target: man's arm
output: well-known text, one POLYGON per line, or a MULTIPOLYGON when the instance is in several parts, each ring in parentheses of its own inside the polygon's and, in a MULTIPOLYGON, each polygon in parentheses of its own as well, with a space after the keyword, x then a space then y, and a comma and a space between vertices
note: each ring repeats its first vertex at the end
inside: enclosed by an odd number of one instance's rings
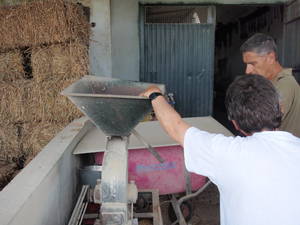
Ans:
MULTIPOLYGON (((152 105, 156 116, 162 126, 171 138, 178 142, 179 144, 183 146, 184 142, 184 137, 185 133, 190 126, 186 122, 182 120, 181 116, 172 108, 163 96, 159 96, 152 100, 152 105)), ((150 86, 142 95, 148 98, 151 93, 156 92, 162 92, 159 88, 155 86, 150 86)))

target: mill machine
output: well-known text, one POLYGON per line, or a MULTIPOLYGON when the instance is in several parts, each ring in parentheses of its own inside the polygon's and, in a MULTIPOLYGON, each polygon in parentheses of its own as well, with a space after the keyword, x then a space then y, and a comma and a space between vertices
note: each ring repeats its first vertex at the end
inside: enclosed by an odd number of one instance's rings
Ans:
MULTIPOLYGON (((102 167, 101 179, 97 184, 93 190, 93 194, 94 202, 101 203, 101 223, 104 225, 130 225, 134 224, 133 215, 133 205, 137 199, 138 191, 136 185, 132 182, 128 183, 128 146, 130 134, 134 132, 134 127, 150 112, 152 108, 150 100, 138 95, 142 92, 151 84, 149 83, 135 82, 96 76, 85 76, 64 90, 62 94, 66 96, 93 122, 96 127, 100 129, 107 135, 106 146, 102 167)), ((150 148, 152 154, 160 160, 159 156, 150 148)), ((163 85, 159 85, 162 90, 166 90, 163 85)))

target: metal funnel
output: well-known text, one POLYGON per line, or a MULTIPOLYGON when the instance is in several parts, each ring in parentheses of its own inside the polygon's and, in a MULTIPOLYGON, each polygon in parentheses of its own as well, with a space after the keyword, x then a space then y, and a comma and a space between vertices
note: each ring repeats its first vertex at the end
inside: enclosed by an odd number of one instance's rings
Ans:
MULTIPOLYGON (((95 76, 85 76, 62 91, 62 94, 66 96, 99 128, 108 136, 125 136, 129 135, 131 130, 138 124, 151 109, 151 103, 149 99, 138 95, 146 89, 152 83, 146 83, 131 81, 95 76)), ((164 85, 158 85, 164 93, 165 90, 164 85)))

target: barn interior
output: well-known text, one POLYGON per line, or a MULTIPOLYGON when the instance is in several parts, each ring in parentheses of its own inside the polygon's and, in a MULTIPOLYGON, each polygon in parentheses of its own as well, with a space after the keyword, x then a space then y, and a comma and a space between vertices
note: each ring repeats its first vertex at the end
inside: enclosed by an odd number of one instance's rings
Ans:
POLYGON ((143 64, 148 64, 154 68, 150 75, 147 75, 147 68, 143 71, 143 66, 140 67, 141 81, 160 82, 165 83, 167 87, 171 87, 171 90, 177 99, 177 109, 184 117, 193 116, 214 115, 212 116, 236 134, 235 130, 227 118, 224 102, 226 91, 229 85, 236 76, 244 74, 245 66, 242 60, 242 56, 239 49, 242 44, 248 38, 255 33, 266 33, 273 37, 278 46, 278 57, 281 61, 283 57, 282 51, 283 45, 284 16, 283 13, 284 8, 283 4, 237 4, 233 5, 227 4, 219 4, 212 8, 208 5, 150 5, 145 7, 145 24, 182 24, 193 25, 193 30, 181 30, 185 33, 183 39, 178 33, 180 41, 176 42, 176 36, 171 39, 172 35, 164 37, 164 33, 156 33, 151 30, 151 35, 157 35, 158 40, 162 42, 158 50, 154 50, 152 55, 143 59, 143 55, 149 54, 146 50, 140 53, 143 64), (198 30, 206 29, 206 24, 214 24, 213 30, 203 31, 213 33, 209 36, 197 36, 197 29, 195 24, 199 24, 198 30), (175 58, 180 66, 166 66, 169 61, 165 60, 161 55, 172 58, 174 54, 178 54, 175 58), (175 40, 177 45, 186 50, 171 50, 171 54, 165 53, 173 46, 165 44, 175 40), (181 102, 187 103, 186 110, 180 110, 180 106, 181 102), (194 110, 192 105, 201 105, 203 110, 194 110), (205 71, 206 79, 200 78, 199 71, 205 71), (213 76, 213 86, 208 85, 209 81, 213 76), (176 70, 173 74, 165 75, 172 69, 176 70), (157 63, 157 61, 163 62, 161 67, 157 63), (201 95, 203 99, 198 99, 197 95, 201 95), (211 102, 213 102, 211 111, 209 110, 211 102), (169 41, 164 43, 164 38, 169 41), (210 41, 214 38, 214 44, 210 41), (213 89, 213 95, 209 90, 213 89), (161 47, 166 50, 160 51, 161 47), (188 81, 193 79, 193 83, 188 81), (176 89, 174 86, 181 87, 176 89), (158 39, 161 34, 162 38, 158 39), (160 70, 165 72, 159 73, 160 70), (177 59, 181 56, 181 60, 177 59), (185 87, 182 83, 186 83, 185 87), (213 67, 212 71, 209 69, 213 67))
POLYGON ((266 33, 273 37, 278 46, 278 52, 279 60, 282 60, 283 36, 283 29, 284 25, 283 20, 283 5, 277 4, 279 5, 217 5, 216 10, 215 48, 214 71, 214 117, 233 132, 235 131, 231 124, 227 121, 226 111, 224 103, 225 96, 228 86, 233 80, 237 76, 244 74, 245 66, 242 60, 242 56, 239 49, 242 44, 248 38, 255 33, 266 33))
MULTIPOLYGON (((279 47, 279 59, 282 60, 283 38, 283 5, 216 5, 214 56, 213 116, 233 132, 235 131, 227 120, 224 99, 227 87, 237 75, 243 74, 244 68, 239 48, 244 41, 253 34, 257 32, 267 33, 274 37, 279 47)), ((31 101, 34 96, 42 96, 42 92, 55 90, 58 94, 62 87, 53 88, 58 82, 53 75, 60 74, 59 81, 65 81, 64 86, 88 73, 87 64, 87 43, 76 42, 79 31, 73 39, 59 40, 62 46, 57 45, 58 39, 52 42, 43 40, 31 47, 27 43, 17 46, 15 53, 21 73, 15 78, 19 82, 23 81, 27 85, 8 86, 13 88, 23 87, 27 97, 24 101, 31 101), (53 82, 46 79, 49 75, 53 77, 53 82), (76 73, 76 77, 69 77, 66 75, 76 73), (70 52, 74 53, 76 49, 79 53, 69 56, 70 52), (81 56, 80 66, 78 63, 77 56, 81 56), (51 64, 45 68, 45 62, 51 64), (69 58, 73 64, 70 68, 69 58), (39 94, 33 95, 34 90, 39 94)), ((15 175, 14 170, 23 168, 40 150, 55 134, 60 129, 74 119, 81 116, 80 114, 64 102, 56 108, 42 104, 46 100, 42 98, 37 102, 23 105, 26 110, 21 111, 28 117, 19 114, 9 121, 18 121, 4 125, 13 127, 11 136, 15 137, 15 149, 21 149, 21 156, 9 153, 5 160, 11 161, 6 168, 10 173, 5 178, 5 184, 15 175), (27 108, 34 108, 43 109, 40 113, 32 114, 27 112, 27 108), (31 127, 39 128, 28 138, 28 134, 24 132, 31 127), (56 121, 52 119, 54 114, 63 115, 64 120, 56 121), (50 134, 49 129, 53 130, 52 136, 40 137, 45 133, 50 134), (70 111, 68 116, 64 116, 67 112, 66 108, 70 111), (21 144, 25 139, 29 140, 25 144, 21 144), (44 143, 33 144, 38 140, 44 143), (59 124, 56 129, 51 127, 59 124), (42 125, 46 121, 50 124, 42 125), (26 118, 33 115, 35 118, 26 118)), ((191 9, 198 7, 189 5, 173 6, 153 6, 147 10, 149 22, 178 23, 208 23, 207 11, 200 7, 195 14, 190 14, 191 9), (169 15, 164 17, 164 21, 160 20, 162 14, 169 15), (172 10, 174 6, 178 9, 172 10)), ((203 218, 203 212, 196 212, 193 219, 195 224, 201 224, 199 220, 201 215, 202 222, 208 224, 218 224, 218 208, 217 190, 209 189, 207 193, 211 193, 209 198, 196 199, 202 201, 204 206, 202 210, 206 210, 210 207, 210 211, 216 214, 205 213, 206 217, 203 218), (210 203, 213 198, 213 204, 210 203)), ((84 25, 88 25, 89 12, 85 7, 81 14, 84 25)), ((12 52, 13 47, 9 46, 2 51, 3 59, 8 59, 7 54, 12 52)), ((61 95, 50 93, 51 101, 61 95)), ((7 101, 7 105, 14 106, 13 101, 7 101)), ((12 93, 11 97, 18 103, 16 97, 12 93)), ((16 82, 9 80, 4 80, 8 83, 16 82)), ((71 5, 71 9, 79 7, 71 5)), ((3 70, 8 70, 6 65, 3 70)), ((11 92, 16 93, 15 88, 11 92)), ((14 63, 12 68, 16 68, 14 63)), ((15 115, 10 112, 10 116, 15 115)))

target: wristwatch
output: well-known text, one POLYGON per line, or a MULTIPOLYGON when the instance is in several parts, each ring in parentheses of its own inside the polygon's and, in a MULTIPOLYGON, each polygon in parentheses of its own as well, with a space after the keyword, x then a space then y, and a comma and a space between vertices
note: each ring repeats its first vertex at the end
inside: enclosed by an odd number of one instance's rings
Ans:
POLYGON ((158 97, 158 96, 162 96, 163 94, 159 92, 154 92, 149 95, 149 99, 152 101, 158 97))

